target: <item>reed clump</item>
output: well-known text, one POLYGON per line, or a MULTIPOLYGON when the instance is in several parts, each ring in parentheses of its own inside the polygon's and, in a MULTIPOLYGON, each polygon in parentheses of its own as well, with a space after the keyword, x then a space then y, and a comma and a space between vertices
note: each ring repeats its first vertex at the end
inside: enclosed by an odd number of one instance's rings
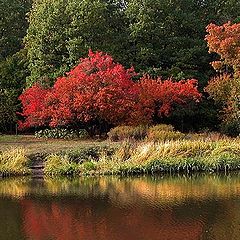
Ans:
POLYGON ((47 156, 45 163, 44 173, 47 175, 52 175, 50 176, 59 175, 74 175, 78 173, 78 164, 71 161, 68 155, 50 154, 51 155, 47 156))

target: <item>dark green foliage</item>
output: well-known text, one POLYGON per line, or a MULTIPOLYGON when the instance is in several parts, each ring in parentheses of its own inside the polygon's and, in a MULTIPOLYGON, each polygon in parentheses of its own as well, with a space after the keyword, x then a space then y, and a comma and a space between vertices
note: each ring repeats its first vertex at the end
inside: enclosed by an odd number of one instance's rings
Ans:
POLYGON ((228 135, 234 137, 240 136, 240 120, 234 120, 236 121, 229 122, 225 122, 221 124, 221 132, 223 132, 223 133, 228 135))
POLYGON ((22 38, 25 36, 28 25, 26 18, 26 14, 29 10, 31 6, 31 0, 0 0, 0 61, 13 54, 20 50, 22 43, 22 38))
POLYGON ((29 20, 30 24, 25 42, 30 60, 30 67, 31 75, 29 79, 29 84, 38 80, 47 81, 61 75, 75 65, 81 57, 85 56, 89 48, 107 52, 127 67, 134 65, 137 70, 147 72, 154 76, 161 75, 166 78, 172 76, 178 79, 195 77, 201 80, 204 86, 209 76, 213 73, 209 63, 213 58, 208 53, 208 49, 205 40, 205 27, 211 22, 222 23, 237 18, 240 8, 240 4, 237 0, 225 1, 172 0, 144 0, 140 2, 136 0, 121 1, 99 0, 57 0, 53 1, 47 0, 35 1, 29 20))
POLYGON ((0 89, 0 131, 13 130, 15 129, 14 123, 15 123, 17 119, 16 112, 18 108, 18 107, 16 104, 17 95, 16 94, 14 90, 6 90, 0 89))
POLYGON ((29 73, 28 68, 27 52, 23 49, 2 61, 0 63, 0 88, 3 89, 12 89, 16 90, 18 94, 20 94, 25 86, 26 77, 27 77, 29 73))
POLYGON ((129 29, 129 34, 132 45, 130 57, 137 67, 139 69, 147 71, 153 75, 162 75, 166 77, 172 76, 176 78, 183 77, 187 78, 191 77, 195 77, 202 81, 206 82, 212 70, 209 64, 211 57, 208 53, 207 43, 204 41, 205 33, 205 27, 211 22, 223 23, 239 16, 240 4, 238 0, 228 1, 219 0, 215 1, 181 0, 175 0, 171 1, 167 0, 145 0, 141 1, 135 0, 129 0, 126 14, 130 22, 129 29))
POLYGON ((0 62, 0 131, 14 131, 17 118, 16 112, 20 110, 20 104, 18 100, 18 96, 20 95, 22 91, 25 86, 26 77, 28 76, 28 71, 27 66, 28 62, 26 56, 26 50, 22 50, 0 62))

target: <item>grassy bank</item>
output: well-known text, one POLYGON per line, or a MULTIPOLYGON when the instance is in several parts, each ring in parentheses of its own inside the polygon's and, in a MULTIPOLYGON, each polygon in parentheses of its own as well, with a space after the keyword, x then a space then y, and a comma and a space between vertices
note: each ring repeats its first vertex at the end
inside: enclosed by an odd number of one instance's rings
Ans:
POLYGON ((125 142, 111 154, 103 150, 98 152, 96 158, 81 158, 81 162, 75 159, 69 153, 59 154, 51 154, 46 158, 45 173, 48 175, 53 175, 72 174, 76 175, 101 174, 135 174, 163 172, 195 172, 200 171, 213 172, 239 170, 240 168, 240 140, 227 140, 211 141, 197 140, 195 141, 183 140, 178 141, 160 142, 159 143, 149 142, 125 142))
POLYGON ((141 141, 129 140, 121 142, 113 143, 109 141, 76 141, 54 140, 38 140, 26 135, 23 142, 16 141, 16 138, 1 142, 0 153, 0 175, 21 175, 29 173, 29 157, 33 161, 35 156, 41 156, 45 164, 45 174, 50 176, 65 175, 93 175, 116 174, 122 175, 164 172, 168 173, 179 172, 195 172, 199 171, 214 172, 240 170, 240 139, 224 139, 198 138, 189 140, 185 139, 165 141, 153 141, 147 140, 141 141), (3 145, 10 147, 15 147, 15 150, 1 150, 3 145), (25 152, 23 148, 29 148, 25 152))

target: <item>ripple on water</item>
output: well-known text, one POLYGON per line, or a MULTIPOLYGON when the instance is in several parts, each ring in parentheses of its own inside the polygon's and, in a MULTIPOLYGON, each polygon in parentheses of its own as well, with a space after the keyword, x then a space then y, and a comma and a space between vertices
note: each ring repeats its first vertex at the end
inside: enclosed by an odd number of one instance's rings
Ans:
POLYGON ((29 178, 13 178, 0 180, 0 239, 9 239, 13 240, 30 239, 36 240, 57 239, 75 240, 79 239, 90 240, 131 240, 179 240, 239 240, 240 232, 240 177, 236 174, 226 175, 161 176, 126 177, 64 178, 55 179, 47 178, 38 180, 29 178))

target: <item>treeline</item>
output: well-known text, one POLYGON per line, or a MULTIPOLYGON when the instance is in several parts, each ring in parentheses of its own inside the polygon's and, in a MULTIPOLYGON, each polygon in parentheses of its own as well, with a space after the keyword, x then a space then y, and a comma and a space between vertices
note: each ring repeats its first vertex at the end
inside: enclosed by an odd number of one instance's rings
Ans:
POLYGON ((16 113, 19 109, 18 97, 23 90, 37 82, 45 85, 52 86, 56 78, 63 75, 72 68, 78 64, 81 57, 86 57, 90 48, 94 51, 100 50, 109 54, 118 62, 127 68, 134 66, 137 73, 136 82, 145 72, 153 77, 161 76, 165 79, 172 77, 177 80, 197 78, 199 82, 199 89, 204 95, 201 104, 186 108, 179 108, 174 111, 171 116, 165 117, 160 121, 174 124, 180 130, 197 130, 205 128, 217 129, 219 125, 218 107, 211 101, 203 90, 209 80, 216 73, 209 63, 218 58, 216 53, 209 54, 205 38, 207 25, 212 22, 221 25, 228 21, 237 22, 240 15, 240 2, 236 0, 223 1, 219 0, 141 0, 47 0, 1 0, 0 5, 1 16, 0 56, 0 131, 11 131, 17 119, 16 113))

